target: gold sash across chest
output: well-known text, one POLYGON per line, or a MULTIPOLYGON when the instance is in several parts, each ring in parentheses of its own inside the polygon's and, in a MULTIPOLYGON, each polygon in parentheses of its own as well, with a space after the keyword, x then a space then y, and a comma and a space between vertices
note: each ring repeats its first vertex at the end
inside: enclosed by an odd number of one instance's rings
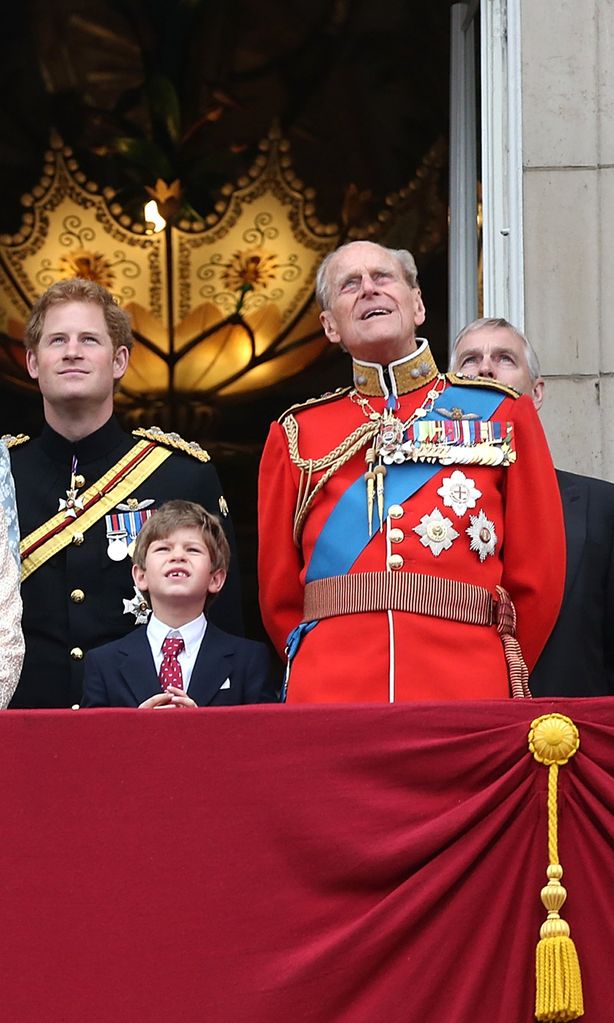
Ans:
POLYGON ((160 466, 172 454, 171 450, 153 442, 139 441, 97 481, 80 495, 83 507, 77 510, 77 517, 67 517, 65 511, 59 512, 21 540, 20 551, 22 562, 22 582, 53 556, 72 542, 75 535, 84 533, 120 502, 126 498, 160 466))

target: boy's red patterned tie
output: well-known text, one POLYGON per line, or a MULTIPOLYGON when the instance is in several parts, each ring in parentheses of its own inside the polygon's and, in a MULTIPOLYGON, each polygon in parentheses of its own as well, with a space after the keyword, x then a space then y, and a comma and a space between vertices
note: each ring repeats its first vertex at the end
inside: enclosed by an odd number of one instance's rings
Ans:
POLYGON ((180 637, 172 637, 168 636, 164 641, 162 645, 163 658, 160 669, 159 678, 161 686, 165 690, 171 685, 177 688, 183 689, 183 681, 182 670, 178 660, 178 654, 185 648, 184 640, 180 637))

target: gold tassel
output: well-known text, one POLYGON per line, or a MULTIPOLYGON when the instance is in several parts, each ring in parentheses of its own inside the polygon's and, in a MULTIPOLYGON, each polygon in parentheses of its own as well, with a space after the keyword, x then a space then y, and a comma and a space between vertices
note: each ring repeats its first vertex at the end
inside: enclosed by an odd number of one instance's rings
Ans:
POLYGON ((568 1023, 581 1017, 584 1012, 580 967, 575 946, 571 938, 569 925, 558 915, 568 895, 561 881, 563 870, 558 860, 558 826, 557 787, 559 766, 566 764, 579 748, 579 732, 571 719, 561 714, 549 714, 535 719, 531 724, 529 735, 529 748, 536 760, 548 767, 548 845, 549 865, 547 869, 548 884, 541 890, 541 900, 549 915, 540 930, 540 939, 536 951, 536 992, 535 1017, 541 1023, 568 1023))
POLYGON ((369 536, 373 536, 373 516, 375 485, 375 474, 373 470, 373 464, 375 460, 375 449, 371 447, 366 451, 365 459, 367 466, 367 470, 364 475, 367 487, 367 508, 369 536))
POLYGON ((385 465, 379 464, 375 467, 374 471, 376 478, 376 489, 378 513, 379 525, 379 531, 382 532, 384 520, 384 478, 387 471, 385 465))

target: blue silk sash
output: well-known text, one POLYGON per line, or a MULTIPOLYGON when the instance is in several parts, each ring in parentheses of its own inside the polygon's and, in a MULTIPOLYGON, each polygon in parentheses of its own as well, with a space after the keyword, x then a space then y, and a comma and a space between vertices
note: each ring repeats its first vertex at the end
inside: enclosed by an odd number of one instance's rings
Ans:
MULTIPOLYGON (((306 582, 347 573, 372 538, 369 534, 366 510, 366 490, 364 478, 361 474, 358 479, 346 490, 331 512, 319 536, 311 556, 306 576, 306 582)), ((442 418, 436 404, 445 401, 446 408, 461 407, 464 414, 473 413, 483 420, 489 420, 505 398, 505 394, 491 388, 449 385, 437 400, 435 407, 421 421, 437 420, 442 418)), ((440 463, 406 463, 387 466, 384 513, 387 517, 389 507, 394 504, 403 504, 442 469, 440 463)))

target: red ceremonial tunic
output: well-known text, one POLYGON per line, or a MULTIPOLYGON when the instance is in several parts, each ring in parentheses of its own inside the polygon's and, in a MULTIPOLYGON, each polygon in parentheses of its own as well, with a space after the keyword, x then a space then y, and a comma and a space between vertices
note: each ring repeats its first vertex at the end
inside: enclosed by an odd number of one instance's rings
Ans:
MULTIPOLYGON (((471 392, 487 387, 502 399, 491 420, 513 424, 517 459, 507 467, 471 464, 437 465, 433 477, 405 500, 389 508, 380 532, 376 507, 372 537, 348 569, 350 573, 420 573, 484 587, 496 598, 498 585, 508 590, 517 612, 516 635, 530 672, 557 618, 564 586, 565 544, 560 495, 546 439, 531 400, 493 382, 470 382, 464 385, 470 407, 471 392), (460 470, 474 503, 450 506, 450 476, 460 470), (431 543, 425 527, 436 518, 448 520, 446 545, 431 543), (481 541, 479 525, 489 523, 482 535, 496 534, 496 544, 481 541)), ((501 639, 495 626, 471 624, 408 611, 377 610, 324 617, 302 639, 289 673, 288 702, 381 702, 509 697, 508 671, 501 639)), ((302 474, 293 461, 283 421, 272 424, 262 457, 259 485, 259 580, 263 622, 278 650, 283 653, 289 633, 302 621, 306 574, 316 543, 329 517, 347 488, 365 474, 365 447, 337 469, 313 501, 305 520, 297 547, 292 532, 302 474)), ((366 414, 383 412, 388 385, 381 368, 354 362, 354 381, 368 380, 369 405, 363 408, 345 392, 290 410, 298 425, 297 448, 301 459, 321 459, 364 423, 366 414)), ((445 398, 453 377, 437 383, 432 358, 425 342, 414 354, 387 368, 400 404, 394 415, 403 422, 428 401, 428 391, 435 387, 442 391, 434 402, 434 415, 459 414, 445 398)), ((348 521, 348 532, 335 540, 343 548, 353 527, 348 521)), ((418 467, 405 461, 402 470, 410 475, 418 467)), ((311 487, 324 474, 320 471, 312 474, 311 487)), ((364 483, 364 519, 367 515, 367 491, 364 483)))

